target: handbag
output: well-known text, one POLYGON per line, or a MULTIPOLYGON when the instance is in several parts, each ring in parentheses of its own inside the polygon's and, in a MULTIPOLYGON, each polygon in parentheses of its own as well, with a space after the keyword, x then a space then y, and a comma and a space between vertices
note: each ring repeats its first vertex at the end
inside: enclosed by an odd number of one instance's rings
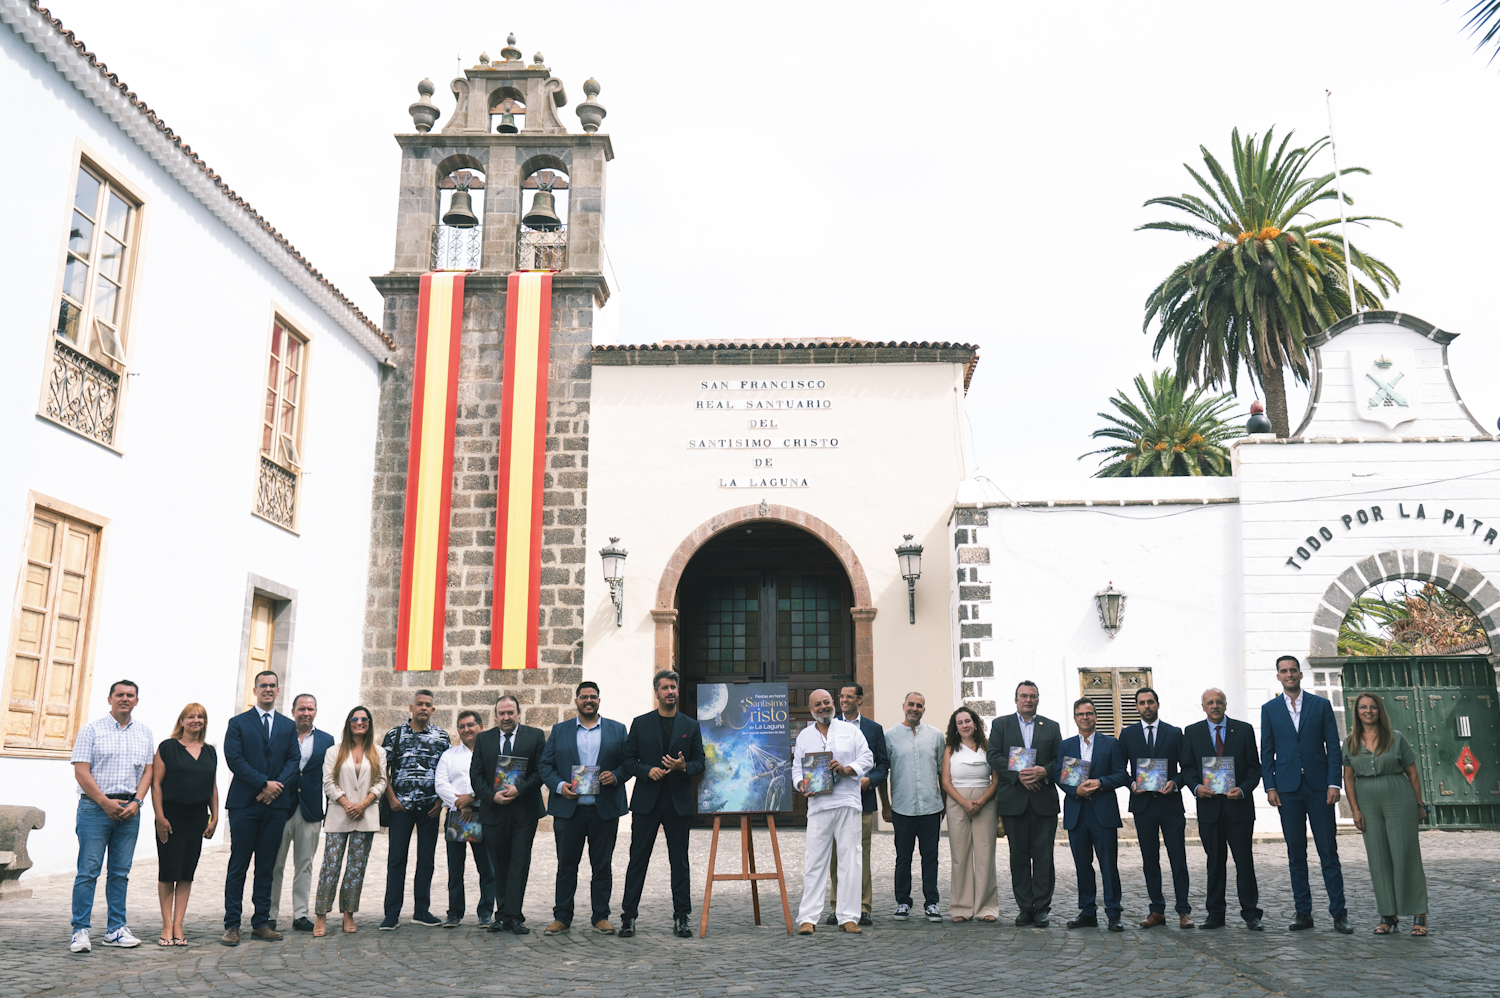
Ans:
MULTIPOLYGON (((379 815, 379 825, 384 828, 390 827, 393 814, 393 810, 386 794, 382 793, 378 799, 379 815)), ((397 731, 398 735, 395 749, 388 763, 388 778, 393 781, 395 774, 399 771, 400 759, 400 751, 402 744, 402 737, 398 728, 397 731)))

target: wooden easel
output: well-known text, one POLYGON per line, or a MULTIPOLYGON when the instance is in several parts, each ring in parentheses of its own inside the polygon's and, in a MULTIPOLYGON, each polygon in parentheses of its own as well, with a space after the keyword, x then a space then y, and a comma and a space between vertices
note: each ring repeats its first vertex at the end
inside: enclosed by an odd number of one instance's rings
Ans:
POLYGON ((774 815, 765 812, 775 864, 775 872, 756 872, 754 851, 749 814, 740 814, 741 848, 741 871, 737 873, 719 873, 716 869, 716 856, 722 817, 716 814, 714 820, 703 909, 700 925, 700 938, 706 937, 713 884, 717 881, 750 881, 755 925, 762 925, 758 891, 758 880, 775 880, 779 887, 787 933, 794 934, 793 925, 778 844, 774 815))

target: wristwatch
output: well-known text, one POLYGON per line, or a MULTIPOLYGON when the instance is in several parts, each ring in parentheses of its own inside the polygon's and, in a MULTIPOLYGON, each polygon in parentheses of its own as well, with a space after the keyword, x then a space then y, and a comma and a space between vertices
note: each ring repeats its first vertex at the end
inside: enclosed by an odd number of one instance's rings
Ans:
POLYGON ((143 801, 137 798, 133 798, 127 803, 133 803, 139 806, 143 806, 143 801))

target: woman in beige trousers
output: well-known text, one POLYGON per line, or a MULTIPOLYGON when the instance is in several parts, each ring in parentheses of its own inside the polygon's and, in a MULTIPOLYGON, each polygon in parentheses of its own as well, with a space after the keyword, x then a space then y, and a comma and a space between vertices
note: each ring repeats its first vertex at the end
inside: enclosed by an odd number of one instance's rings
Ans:
POLYGON ((953 922, 963 922, 976 917, 986 922, 995 922, 998 916, 998 893, 995 862, 997 835, 996 797, 997 781, 986 760, 987 742, 982 723, 976 713, 968 707, 960 707, 951 716, 948 724, 941 778, 949 829, 951 876, 949 911, 953 922))

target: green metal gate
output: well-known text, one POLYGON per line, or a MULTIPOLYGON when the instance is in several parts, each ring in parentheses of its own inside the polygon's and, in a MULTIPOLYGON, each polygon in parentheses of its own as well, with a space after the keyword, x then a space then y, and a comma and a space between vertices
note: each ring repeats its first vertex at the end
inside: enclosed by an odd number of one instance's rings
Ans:
POLYGON ((1424 796, 1431 807, 1429 824, 1450 829, 1500 829, 1500 717, 1495 670, 1485 655, 1432 657, 1360 657, 1343 659, 1343 683, 1348 723, 1354 725, 1356 699, 1364 692, 1376 692, 1385 703, 1393 728, 1403 732, 1416 749, 1424 796))

